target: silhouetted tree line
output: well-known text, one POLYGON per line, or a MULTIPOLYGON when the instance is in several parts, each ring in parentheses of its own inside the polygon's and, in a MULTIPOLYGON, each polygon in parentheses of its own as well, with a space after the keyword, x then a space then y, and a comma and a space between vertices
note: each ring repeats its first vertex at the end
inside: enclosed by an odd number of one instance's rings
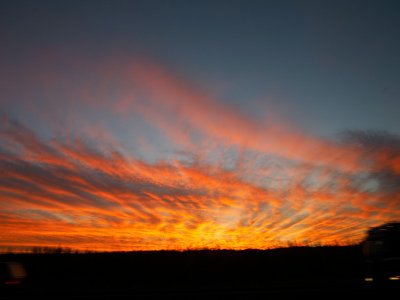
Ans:
POLYGON ((93 251, 83 251, 71 248, 72 247, 65 247, 59 246, 55 247, 47 246, 34 246, 32 247, 10 247, 0 250, 0 254, 60 254, 89 253, 93 253, 93 251))

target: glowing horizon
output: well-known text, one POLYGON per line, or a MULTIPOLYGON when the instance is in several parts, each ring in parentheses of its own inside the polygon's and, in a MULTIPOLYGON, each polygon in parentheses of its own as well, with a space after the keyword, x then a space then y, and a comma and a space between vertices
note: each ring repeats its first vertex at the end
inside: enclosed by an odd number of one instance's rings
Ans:
POLYGON ((193 1, 108 1, 20 1, 0 2, 0 205, 0 249, 35 247, 68 247, 79 250, 242 249, 263 249, 291 245, 346 245, 361 242, 369 228, 400 219, 400 75, 400 52, 398 3, 387 1, 338 2, 300 1, 193 1))
MULTIPOLYGON (((356 243, 363 239, 366 228, 399 218, 398 194, 382 190, 385 173, 399 174, 400 155, 397 148, 388 146, 395 137, 377 132, 346 132, 347 139, 336 142, 308 135, 273 115, 272 119, 257 121, 196 88, 188 81, 153 63, 140 61, 111 72, 97 74, 97 80, 109 84, 86 88, 85 82, 76 90, 70 89, 69 94, 82 96, 64 106, 64 116, 59 115, 62 126, 53 120, 35 120, 53 130, 44 137, 17 120, 4 116, 1 121, 1 219, 1 247, 56 246, 95 250, 141 250, 219 248, 227 249, 268 248, 294 243, 299 244, 342 245, 356 243), (134 124, 134 144, 124 143, 111 126, 129 126, 131 117, 141 116, 140 122, 134 124), (111 121, 93 123, 80 116, 82 110, 100 115, 111 121), (375 139, 388 140, 386 144, 367 145, 375 139), (138 127, 153 131, 146 136, 138 131, 138 127), (112 99, 104 96, 114 92, 108 89, 116 89, 112 99), (68 123, 72 115, 75 123, 68 123)), ((38 77, 37 87, 48 84, 38 77)), ((53 82, 53 87, 69 82, 53 82)), ((107 69, 107 64, 93 69, 107 69)), ((32 111, 39 116, 41 111, 32 111)))

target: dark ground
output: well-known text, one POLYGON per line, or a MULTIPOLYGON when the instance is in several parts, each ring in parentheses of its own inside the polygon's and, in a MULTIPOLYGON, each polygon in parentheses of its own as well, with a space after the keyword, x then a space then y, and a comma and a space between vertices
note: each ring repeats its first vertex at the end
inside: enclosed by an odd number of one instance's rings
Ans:
POLYGON ((288 296, 351 297, 374 299, 400 293, 399 285, 376 286, 364 284, 363 257, 359 245, 347 247, 297 247, 269 250, 247 250, 241 251, 219 250, 190 251, 180 252, 171 251, 71 254, 16 254, 0 255, 0 261, 19 261, 25 266, 28 276, 23 286, 2 290, 2 298, 9 299, 164 299, 230 299, 234 298, 247 299, 276 299, 288 296))

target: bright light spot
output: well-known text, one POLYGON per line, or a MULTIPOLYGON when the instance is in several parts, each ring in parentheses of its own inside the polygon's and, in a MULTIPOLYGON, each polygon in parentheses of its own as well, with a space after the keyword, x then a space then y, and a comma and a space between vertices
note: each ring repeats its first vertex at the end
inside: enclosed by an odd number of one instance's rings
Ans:
POLYGON ((373 278, 365 278, 364 280, 367 282, 372 282, 373 280, 373 278))
POLYGON ((394 277, 389 277, 389 280, 400 280, 400 276, 392 276, 394 277))

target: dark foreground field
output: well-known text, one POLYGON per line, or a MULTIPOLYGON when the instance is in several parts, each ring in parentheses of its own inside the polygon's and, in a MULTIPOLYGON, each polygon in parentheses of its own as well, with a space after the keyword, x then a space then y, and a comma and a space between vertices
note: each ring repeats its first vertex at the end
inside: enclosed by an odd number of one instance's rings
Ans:
POLYGON ((278 299, 289 296, 345 297, 371 299, 399 294, 400 290, 396 285, 375 286, 365 284, 363 280, 363 258, 359 246, 349 247, 297 247, 262 251, 256 250, 234 251, 223 250, 211 251, 187 251, 183 252, 165 251, 143 252, 74 254, 17 254, 0 256, 0 261, 18 261, 24 265, 28 274, 25 284, 21 287, 3 288, 1 298, 8 299, 161 299, 278 299))

